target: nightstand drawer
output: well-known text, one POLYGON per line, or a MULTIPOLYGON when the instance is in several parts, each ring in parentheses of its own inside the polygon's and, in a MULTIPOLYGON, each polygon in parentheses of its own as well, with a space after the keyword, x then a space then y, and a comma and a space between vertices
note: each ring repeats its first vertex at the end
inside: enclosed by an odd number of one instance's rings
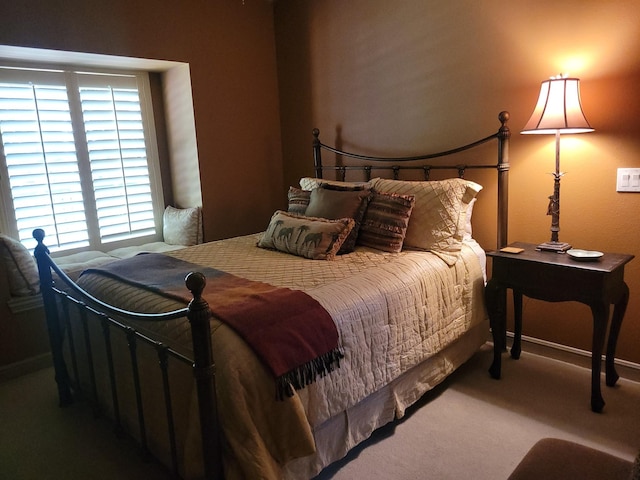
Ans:
MULTIPOLYGON (((587 301, 595 296, 598 298, 606 292, 605 284, 616 285, 615 281, 610 277, 605 281, 606 276, 602 272, 578 270, 574 268, 563 268, 556 265, 547 265, 535 262, 521 261, 516 261, 512 259, 494 258, 492 278, 498 282, 503 283, 525 295, 534 298, 551 301, 563 301, 568 300, 587 301)), ((624 270, 619 270, 620 279, 624 270)))

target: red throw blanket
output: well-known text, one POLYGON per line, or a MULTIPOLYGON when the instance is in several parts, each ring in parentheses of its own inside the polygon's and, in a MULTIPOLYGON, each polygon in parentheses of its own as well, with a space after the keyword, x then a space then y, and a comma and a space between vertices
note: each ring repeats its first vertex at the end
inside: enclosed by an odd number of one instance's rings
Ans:
POLYGON ((208 281, 202 296, 208 303, 213 315, 230 326, 239 334, 270 369, 276 379, 276 391, 278 398, 293 395, 293 389, 300 389, 313 382, 317 377, 333 370, 343 356, 338 347, 338 332, 330 315, 317 301, 302 291, 276 287, 265 283, 252 281, 214 269, 194 264, 162 254, 147 253, 86 270, 82 274, 91 272, 111 277, 136 286, 188 303, 193 298, 186 288, 184 279, 189 272, 196 271, 203 273, 208 281))

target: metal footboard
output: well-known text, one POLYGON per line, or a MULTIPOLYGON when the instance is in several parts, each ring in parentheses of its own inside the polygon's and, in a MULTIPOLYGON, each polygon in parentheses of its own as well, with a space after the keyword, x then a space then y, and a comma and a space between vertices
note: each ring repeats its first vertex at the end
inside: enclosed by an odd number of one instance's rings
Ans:
POLYGON ((156 358, 161 387, 153 396, 163 401, 171 468, 174 475, 179 476, 179 460, 172 393, 169 371, 173 362, 192 367, 197 389, 203 453, 203 469, 207 479, 222 479, 221 445, 215 393, 215 372, 210 339, 210 309, 201 295, 207 281, 201 273, 189 272, 185 279, 186 288, 192 292, 193 298, 186 308, 160 314, 145 314, 123 310, 100 301, 73 282, 52 260, 44 243, 44 232, 38 228, 33 234, 38 243, 35 252, 40 278, 40 283, 49 333, 60 407, 71 403, 76 396, 88 399, 96 416, 101 414, 102 405, 110 404, 115 433, 120 436, 126 433, 138 441, 143 458, 150 455, 144 393, 142 386, 139 350, 148 349, 156 358), (126 320, 144 320, 163 321, 187 316, 190 323, 194 355, 193 360, 126 324, 126 320), (133 388, 137 434, 127 430, 121 411, 121 388, 125 380, 133 388), (116 366, 118 359, 114 353, 113 336, 119 334, 127 345, 129 370, 126 378, 116 366), (98 362, 103 360, 107 376, 108 392, 101 398, 97 374, 98 362), (56 274, 60 287, 54 283, 52 271, 56 274), (71 375, 67 367, 67 357, 71 363, 71 375), (78 325, 72 325, 72 318, 79 319, 78 325), (89 378, 84 383, 82 376, 89 378))

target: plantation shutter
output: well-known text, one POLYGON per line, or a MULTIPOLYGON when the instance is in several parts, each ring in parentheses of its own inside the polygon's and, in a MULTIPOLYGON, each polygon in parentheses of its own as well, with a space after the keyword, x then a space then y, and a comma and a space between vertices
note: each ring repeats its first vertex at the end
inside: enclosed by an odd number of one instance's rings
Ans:
MULTIPOLYGON (((64 75, 60 73, 48 72, 38 74, 35 82, 0 81, 0 129, 19 239, 27 246, 36 246, 31 234, 34 228, 45 228, 50 244, 61 248, 83 247, 89 244, 89 238, 74 139, 72 122, 64 75)), ((17 71, 5 77, 13 77, 18 81, 17 71)))
POLYGON ((88 154, 92 173, 95 202, 101 241, 108 242, 133 237, 154 234, 155 230, 153 203, 140 101, 135 77, 126 76, 105 78, 99 75, 80 75, 78 82, 88 154))
MULTIPOLYGON (((51 251, 77 249, 89 246, 100 249, 103 244, 143 237, 157 237, 158 221, 162 214, 161 191, 157 176, 151 177, 149 153, 151 125, 145 120, 149 115, 145 111, 141 92, 145 89, 140 76, 134 75, 0 68, 0 133, 2 140, 0 171, 3 202, 13 208, 3 208, 10 227, 26 247, 33 249, 35 245, 32 235, 33 228, 43 228, 51 251)), ((157 157, 153 148, 153 166, 157 169, 157 157)))

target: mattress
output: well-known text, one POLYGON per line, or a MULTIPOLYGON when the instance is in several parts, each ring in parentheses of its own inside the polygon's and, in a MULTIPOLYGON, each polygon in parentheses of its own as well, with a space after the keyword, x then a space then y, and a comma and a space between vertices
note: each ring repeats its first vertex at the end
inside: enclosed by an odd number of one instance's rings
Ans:
MULTIPOLYGON (((402 394, 383 407, 397 417, 429 387, 420 382, 420 366, 453 346, 469 332, 482 339, 485 334, 486 318, 483 295, 484 279, 484 259, 482 250, 473 242, 464 245, 459 259, 452 267, 430 252, 408 250, 394 254, 361 247, 332 261, 315 261, 256 247, 259 234, 208 243, 166 253, 196 264, 213 267, 248 279, 304 291, 318 301, 331 315, 338 329, 341 348, 345 356, 339 368, 282 402, 274 401, 272 379, 260 363, 231 329, 214 319, 212 326, 212 342, 217 371, 217 396, 226 443, 225 464, 227 478, 306 478, 345 452, 322 453, 326 446, 317 440, 333 421, 358 408, 366 415, 368 401, 391 386, 400 387, 402 394), (404 379, 416 377, 417 386, 407 386, 404 379), (294 465, 292 469, 282 469, 286 463, 294 465)), ((96 274, 85 274, 79 279, 80 286, 107 302, 135 312, 168 311, 185 306, 174 301, 96 274)), ((191 352, 191 335, 186 318, 162 322, 136 322, 135 328, 187 355, 191 352)), ((197 476, 197 445, 187 441, 184 446, 195 450, 185 454, 184 476, 197 476)), ((435 377, 441 378, 455 368, 445 362, 435 377)), ((191 415, 190 437, 197 428, 191 415)), ((475 340, 467 350, 478 348, 475 340)), ((367 431, 377 423, 368 421, 367 431)), ((344 443, 348 449, 353 439, 344 443)))

